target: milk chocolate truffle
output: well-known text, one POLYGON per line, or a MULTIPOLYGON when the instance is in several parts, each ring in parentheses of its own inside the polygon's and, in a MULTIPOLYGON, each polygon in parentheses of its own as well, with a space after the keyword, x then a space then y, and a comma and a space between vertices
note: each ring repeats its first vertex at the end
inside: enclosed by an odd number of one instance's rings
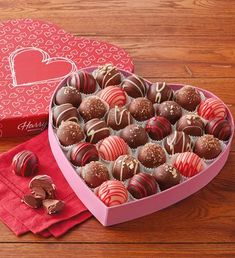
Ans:
POLYGON ((64 203, 64 202, 60 200, 51 199, 47 199, 42 201, 43 206, 49 215, 58 213, 59 212, 63 209, 65 204, 64 203))
POLYGON ((42 205, 42 200, 38 199, 31 195, 27 195, 23 196, 22 200, 20 201, 24 203, 31 208, 36 209, 36 208, 40 208, 42 205))
POLYGON ((165 101, 172 100, 173 96, 173 90, 164 82, 158 82, 156 83, 151 85, 148 89, 147 94, 147 98, 153 103, 161 103, 165 101))
POLYGON ((15 174, 19 176, 26 177, 32 176, 38 173, 38 168, 39 164, 38 157, 32 152, 27 150, 23 150, 15 155, 13 158, 12 163, 12 170, 15 174))
POLYGON ((194 111, 201 101, 201 97, 199 92, 196 88, 189 86, 185 86, 175 93, 175 100, 180 106, 189 111, 194 111))
POLYGON ((117 68, 111 64, 106 64, 106 65, 99 67, 98 70, 95 71, 94 76, 97 82, 102 89, 106 87, 111 86, 119 85, 121 82, 121 75, 117 68))
POLYGON ((157 193, 158 189, 157 183, 153 176, 149 174, 145 173, 139 173, 132 177, 128 183, 127 189, 131 194, 134 198, 139 199, 152 195, 156 193, 157 193))
POLYGON ((85 94, 90 94, 95 92, 96 90, 96 82, 93 76, 85 71, 81 70, 76 73, 75 73, 68 77, 67 81, 67 85, 69 85, 76 88, 79 91, 85 94))
POLYGON ((99 156, 98 152, 96 148, 93 144, 85 142, 81 142, 74 145, 71 149, 69 153, 69 157, 72 164, 79 167, 84 166, 92 161, 97 161, 99 160, 99 156))
POLYGON ((65 146, 73 145, 74 144, 81 141, 84 137, 84 134, 79 124, 75 122, 71 121, 64 121, 66 122, 62 122, 58 129, 56 133, 59 140, 62 145, 65 146))
POLYGON ((222 151, 222 147, 220 141, 212 135, 204 135, 202 136, 196 140, 194 148, 194 152, 200 157, 208 160, 216 158, 221 152, 222 151))
POLYGON ((113 177, 119 180, 124 181, 132 177, 136 174, 140 172, 140 164, 138 160, 132 156, 130 155, 121 155, 123 156, 119 156, 114 163, 112 170, 113 177))
POLYGON ((126 143, 132 148, 136 148, 148 142, 148 136, 144 128, 139 125, 133 124, 131 124, 123 129, 120 133, 120 137, 123 138, 126 143))
POLYGON ((179 172, 176 168, 171 165, 165 163, 155 169, 153 173, 153 176, 157 182, 161 191, 165 190, 174 186, 180 183, 181 179, 181 176, 179 172))
POLYGON ((115 106, 114 108, 110 109, 106 118, 106 122, 108 126, 112 128, 114 130, 118 130, 122 129, 127 126, 131 124, 133 120, 131 115, 129 111, 124 107, 119 107, 115 106))
POLYGON ((105 165, 98 161, 93 161, 83 167, 81 171, 81 176, 89 187, 94 188, 100 185, 104 182, 108 180, 109 180, 109 174, 108 170, 105 165))
POLYGON ((166 118, 158 116, 154 116, 156 117, 153 117, 147 121, 146 128, 145 128, 150 138, 157 141, 161 140, 167 136, 172 132, 172 126, 171 124, 166 118))
POLYGON ((133 98, 143 97, 147 94, 146 93, 147 88, 145 83, 143 79, 140 77, 134 74, 124 79, 121 86, 129 96, 133 98))
POLYGON ((175 124, 175 123, 182 115, 182 111, 181 107, 175 102, 173 101, 166 101, 162 103, 157 107, 157 111, 156 109, 158 115, 164 117, 170 121, 172 123, 170 124, 175 124))
POLYGON ((138 152, 138 159, 142 164, 143 165, 148 168, 153 168, 157 167, 162 164, 166 162, 166 156, 164 151, 160 145, 153 143, 147 143, 143 147, 142 146, 138 152))
POLYGON ((78 122, 79 120, 79 115, 77 109, 69 103, 65 103, 67 104, 64 104, 57 106, 53 109, 53 123, 55 127, 58 127, 62 122, 63 121, 71 121, 78 122))
POLYGON ((138 121, 144 121, 154 116, 155 111, 153 106, 152 102, 145 98, 144 98, 140 97, 142 98, 137 98, 132 100, 129 106, 129 110, 132 116, 138 121))
POLYGON ((81 95, 77 89, 73 87, 69 86, 68 86, 60 88, 56 93, 55 98, 55 104, 57 105, 66 104, 64 103, 69 103, 73 105, 73 106, 78 108, 82 100, 81 95))
POLYGON ((86 137, 86 141, 92 143, 96 143, 110 135, 110 131, 108 126, 107 126, 106 122, 101 120, 97 118, 90 120, 84 124, 84 130, 86 137))
POLYGON ((189 136, 183 132, 180 132, 174 131, 172 134, 167 137, 164 141, 164 147, 168 154, 172 155, 176 153, 180 153, 190 151, 192 151, 192 142, 189 136))
POLYGON ((227 120, 221 119, 215 119, 210 121, 209 121, 206 126, 206 133, 209 134, 213 135, 220 140, 225 141, 229 140, 230 137, 232 133, 232 129, 230 124, 227 120))
POLYGON ((82 118, 86 121, 90 120, 94 118, 100 118, 104 117, 104 116, 107 111, 106 105, 105 104, 99 97, 95 96, 91 96, 86 98, 82 101, 82 102, 79 108, 79 112, 82 118))
POLYGON ((202 120, 199 116, 191 114, 187 114, 187 115, 182 116, 177 123, 176 128, 178 131, 182 131, 187 134, 189 135, 196 136, 202 136, 204 132, 204 124, 202 120))

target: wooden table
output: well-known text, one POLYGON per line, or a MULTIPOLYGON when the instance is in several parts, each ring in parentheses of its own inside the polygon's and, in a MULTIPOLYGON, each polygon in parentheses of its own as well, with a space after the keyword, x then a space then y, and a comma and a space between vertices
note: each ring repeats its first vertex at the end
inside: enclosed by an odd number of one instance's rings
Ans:
MULTIPOLYGON (((1 1, 1 20, 28 17, 44 19, 55 23, 76 35, 105 40, 123 47, 134 57, 135 72, 153 81, 181 82, 195 85, 213 92, 229 105, 231 111, 235 116, 235 6, 232 0, 168 0, 102 1, 43 0, 27 1, 19 0, 17 1, 1 1)), ((46 239, 31 234, 27 234, 21 237, 15 237, 12 233, 4 224, 0 224, 0 257, 61 257, 67 255, 71 257, 192 257, 215 256, 222 257, 228 255, 235 256, 235 146, 233 146, 228 162, 218 176, 206 187, 192 196, 166 209, 146 217, 126 223, 108 228, 104 228, 93 218, 83 224, 78 226, 59 239, 50 238, 46 239)), ((18 139, 0 139, 0 152, 5 151, 26 140, 27 138, 18 139)))

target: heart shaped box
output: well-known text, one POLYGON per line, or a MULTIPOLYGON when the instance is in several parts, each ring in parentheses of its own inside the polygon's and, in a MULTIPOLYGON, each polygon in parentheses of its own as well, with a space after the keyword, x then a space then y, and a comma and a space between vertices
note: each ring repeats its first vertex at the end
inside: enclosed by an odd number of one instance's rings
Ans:
POLYGON ((60 81, 76 70, 85 67, 96 65, 102 65, 109 62, 122 69, 133 71, 133 62, 129 55, 122 49, 108 43, 89 39, 76 37, 51 23, 30 19, 22 19, 18 20, 10 20, 0 24, 0 125, 0 137, 8 137, 28 135, 38 133, 44 130, 48 122, 48 109, 52 93, 60 81))
MULTIPOLYGON (((200 173, 176 186, 151 196, 141 199, 122 204, 118 206, 108 207, 91 191, 74 169, 61 148, 53 130, 52 121, 52 113, 50 109, 49 125, 48 128, 49 140, 52 152, 64 176, 76 194, 93 215, 105 226, 109 226, 138 218, 152 213, 165 208, 186 198, 199 190, 206 185, 220 172, 227 160, 230 151, 233 135, 233 133, 232 134, 228 143, 223 151, 216 160, 200 173)), ((228 114, 227 119, 231 124, 232 132, 234 132, 234 121, 231 112, 227 108, 228 114)), ((205 97, 213 97, 219 99, 219 98, 209 91, 198 89, 204 93, 205 97)), ((180 84, 170 84, 173 90, 178 90, 185 85, 180 84)), ((132 74, 126 71, 120 70, 124 76, 128 76, 132 74)), ((87 68, 86 71, 91 72, 97 68, 87 68)), ((152 83, 146 80, 145 80, 149 85, 152 83)), ((50 108, 52 108, 53 103, 51 102, 50 108)))

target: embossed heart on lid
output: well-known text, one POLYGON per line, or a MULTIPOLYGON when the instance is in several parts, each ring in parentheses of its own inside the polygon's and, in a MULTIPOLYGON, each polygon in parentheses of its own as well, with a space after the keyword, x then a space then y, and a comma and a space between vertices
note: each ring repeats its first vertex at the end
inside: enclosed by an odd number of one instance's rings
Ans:
MULTIPOLYGON (((234 122, 230 112, 222 101, 211 92, 201 89, 195 87, 201 95, 207 99, 212 98, 218 105, 218 101, 223 108, 224 106, 222 114, 221 109, 217 109, 218 113, 215 112, 214 115, 224 115, 226 110, 226 118, 231 127, 231 135, 228 141, 220 144, 223 148, 222 151, 216 159, 208 161, 203 161, 203 169, 199 171, 194 170, 195 174, 185 170, 184 172, 189 173, 191 177, 185 178, 178 184, 165 190, 159 191, 156 193, 141 199, 135 199, 132 194, 129 193, 129 201, 115 206, 109 207, 104 204, 96 195, 98 191, 99 187, 94 189, 88 187, 82 177, 81 168, 73 166, 68 157, 72 146, 64 148, 60 143, 56 134, 56 129, 53 125, 53 112, 55 95, 53 98, 50 107, 50 114, 48 131, 51 149, 61 171, 72 188, 77 195, 85 205, 92 213, 104 226, 108 226, 138 218, 162 209, 182 200, 199 190, 211 181, 219 172, 223 167, 228 157, 232 141, 234 129, 234 122)), ((181 84, 174 84, 172 83, 167 85, 175 92, 185 86, 181 84)), ((167 162, 173 163, 175 166, 177 158, 182 157, 178 154, 175 156, 168 155, 167 162)), ((191 169, 192 164, 195 160, 193 159, 198 156, 192 152, 192 163, 188 162, 183 168, 183 170, 186 168, 191 169)), ((202 108, 198 108, 203 115, 208 116, 208 112, 207 103, 202 108)), ((112 166, 110 162, 104 161, 100 157, 100 161, 104 163, 110 171, 112 166)), ((133 75, 129 72, 121 70, 120 71, 124 77, 133 75)), ((142 167, 142 171, 146 174, 152 174, 149 170, 142 167)), ((86 71, 92 73, 97 67, 84 69, 86 71)), ((151 87, 152 83, 146 80, 144 80, 148 87, 151 87)), ((136 157, 136 151, 131 151, 132 155, 136 157)), ((98 143, 97 146, 101 156, 101 150, 98 143)), ((180 165, 184 165, 182 160, 178 160, 180 165)), ((129 179, 123 184, 127 187, 129 179)), ((61 83, 55 92, 62 87, 61 83)), ((211 110, 210 114, 217 110, 211 110)), ((82 120, 80 120, 81 126, 83 126, 82 120)), ((83 99, 85 99, 86 95, 83 95, 83 99)), ((163 147, 163 143, 159 144, 163 147)), ((111 148, 115 148, 113 144, 111 148)), ((184 171, 180 171, 182 175, 184 171)), ((178 167, 179 171, 182 168, 178 167)), ((126 196, 122 195, 123 199, 126 196)), ((110 151, 112 156, 112 149, 110 151)), ((184 157, 188 155, 189 151, 184 157)))

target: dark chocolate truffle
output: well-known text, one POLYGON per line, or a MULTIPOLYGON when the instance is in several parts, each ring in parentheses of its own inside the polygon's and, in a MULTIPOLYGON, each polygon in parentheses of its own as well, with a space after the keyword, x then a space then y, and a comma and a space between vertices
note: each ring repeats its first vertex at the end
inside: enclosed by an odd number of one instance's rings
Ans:
POLYGON ((201 97, 199 92, 196 88, 189 86, 185 86, 175 93, 175 100, 180 106, 189 111, 194 111, 201 101, 201 97))
POLYGON ((55 104, 57 105, 66 104, 64 103, 69 103, 73 105, 73 106, 78 108, 82 100, 81 95, 77 89, 73 87, 69 86, 65 86, 67 87, 63 87, 58 90, 55 95, 55 104))
POLYGON ((144 128, 139 125, 133 124, 131 124, 123 129, 120 133, 120 137, 123 138, 126 143, 132 148, 136 148, 139 146, 143 145, 148 142, 148 136, 144 128))
POLYGON ((135 98, 139 97, 143 97, 147 94, 146 93, 147 88, 145 83, 143 79, 140 77, 134 74, 124 79, 121 86, 130 97, 135 98))
POLYGON ((157 182, 161 191, 165 190, 174 186, 180 183, 181 179, 181 176, 179 172, 176 168, 171 165, 165 163, 165 164, 162 165, 156 168, 153 173, 153 176, 157 182))
POLYGON ((93 161, 97 161, 99 160, 99 156, 98 152, 96 148, 93 144, 85 142, 80 142, 82 143, 78 143, 73 146, 69 153, 69 157, 72 164, 76 166, 84 166, 90 162, 93 161))
POLYGON ((181 108, 176 102, 172 101, 166 101, 162 103, 157 107, 157 114, 160 116, 162 116, 169 120, 172 123, 170 124, 175 124, 175 123, 182 115, 182 110, 181 108))
POLYGON ((138 152, 138 159, 141 163, 143 165, 148 168, 153 168, 157 167, 162 164, 166 162, 166 156, 164 151, 160 145, 153 143, 147 143, 143 147, 142 146, 138 152))
POLYGON ((175 131, 167 137, 164 141, 164 146, 167 152, 172 155, 172 154, 185 152, 192 151, 192 142, 189 136, 183 132, 179 132, 175 131))
POLYGON ((90 94, 95 92, 96 88, 96 82, 93 76, 85 71, 81 70, 76 73, 72 74, 67 80, 67 85, 73 86, 74 87, 81 92, 85 94, 90 94))
POLYGON ((69 103, 68 103, 57 106, 53 109, 53 123, 55 127, 58 127, 62 122, 63 121, 71 121, 78 122, 79 120, 79 115, 77 109, 69 103))
POLYGON ((108 126, 107 126, 106 122, 101 120, 97 118, 90 120, 84 124, 84 130, 86 137, 86 141, 92 143, 96 143, 110 135, 110 131, 108 126))
POLYGON ((92 96, 85 98, 82 102, 79 108, 79 112, 85 122, 94 118, 103 118, 107 110, 106 104, 98 97, 96 96, 92 96))
POLYGON ((131 124, 133 120, 131 115, 129 111, 124 107, 119 107, 115 106, 114 108, 110 109, 106 118, 107 125, 110 127, 114 130, 118 130, 122 129, 127 126, 131 124))
POLYGON ((121 82, 121 75, 117 68, 111 64, 107 64, 105 65, 100 67, 95 71, 94 76, 97 82, 102 89, 106 87, 111 86, 119 85, 121 82))
POLYGON ((189 135, 196 136, 202 136, 204 132, 204 124, 202 120, 199 116, 191 114, 189 114, 181 117, 177 123, 176 128, 178 131, 182 131, 187 134, 189 135))
POLYGON ((172 132, 172 126, 171 124, 166 118, 158 116, 155 116, 148 120, 146 126, 146 130, 150 138, 157 141, 161 140, 167 136, 172 132))
POLYGON ((208 160, 216 158, 221 152, 222 151, 222 147, 220 141, 212 135, 203 135, 196 140, 194 148, 194 152, 200 157, 208 160))
POLYGON ((98 161, 93 161, 83 167, 81 171, 81 176, 89 187, 93 188, 97 187, 107 180, 109 180, 109 174, 108 170, 105 165, 98 161))
POLYGON ((156 83, 151 85, 148 89, 147 94, 147 98, 153 103, 161 103, 165 101, 172 100, 173 96, 173 90, 164 82, 158 82, 156 83))
POLYGON ((114 177, 115 178, 119 180, 123 181, 130 178, 136 174, 140 172, 140 164, 138 160, 132 156, 128 155, 121 155, 123 156, 119 156, 119 157, 115 162, 112 169, 112 173, 114 177))
POLYGON ((12 163, 12 169, 15 174, 19 176, 26 177, 28 177, 36 174, 37 172, 38 174, 38 168, 39 164, 38 157, 32 152, 27 150, 23 150, 15 155, 13 158, 12 163))
POLYGON ((84 137, 84 134, 79 124, 75 122, 71 121, 64 121, 66 122, 62 122, 58 129, 56 133, 58 138, 60 142, 63 146, 68 146, 76 143, 81 141, 84 137))
POLYGON ((206 133, 209 134, 213 135, 220 140, 225 141, 229 140, 230 137, 232 133, 232 129, 230 124, 227 120, 221 119, 215 119, 210 121, 209 121, 206 126, 206 133))
POLYGON ((149 175, 151 174, 143 173, 139 173, 132 177, 128 183, 127 189, 134 198, 139 199, 152 195, 156 193, 157 193, 158 189, 157 183, 153 176, 149 175))
POLYGON ((137 98, 132 100, 129 106, 129 110, 132 116, 138 121, 144 121, 154 116, 155 111, 153 105, 151 101, 145 98, 137 98))

